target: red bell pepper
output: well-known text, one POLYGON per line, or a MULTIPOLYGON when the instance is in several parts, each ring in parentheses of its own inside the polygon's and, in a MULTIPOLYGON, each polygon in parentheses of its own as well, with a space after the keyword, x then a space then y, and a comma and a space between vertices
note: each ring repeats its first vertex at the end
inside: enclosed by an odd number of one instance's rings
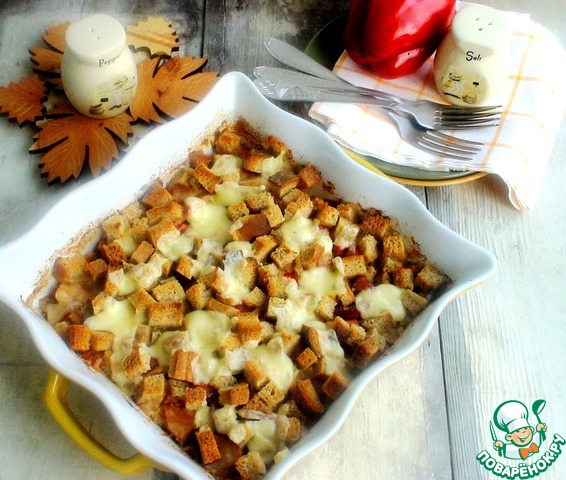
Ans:
POLYGON ((383 78, 397 78, 414 72, 433 54, 448 31, 455 13, 455 0, 352 0, 344 34, 344 45, 351 58, 357 63, 383 78))

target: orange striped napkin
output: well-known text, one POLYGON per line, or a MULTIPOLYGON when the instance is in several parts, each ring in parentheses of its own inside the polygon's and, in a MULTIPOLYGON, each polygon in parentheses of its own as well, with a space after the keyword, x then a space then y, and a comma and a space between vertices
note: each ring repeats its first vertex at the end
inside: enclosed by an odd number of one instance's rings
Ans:
MULTIPOLYGON (((554 36, 541 26, 530 20, 528 15, 505 11, 512 26, 512 62, 510 74, 500 96, 504 109, 502 120, 499 127, 449 132, 461 137, 482 142, 486 145, 474 161, 468 162, 440 157, 415 149, 401 140, 395 127, 377 106, 329 103, 315 103, 309 112, 309 116, 325 125, 329 134, 340 144, 360 154, 375 157, 387 162, 430 170, 463 170, 489 172, 499 175, 508 185, 510 202, 519 210, 528 210, 532 208, 542 187, 544 173, 566 106, 566 89, 563 85, 566 78, 566 53, 554 36)), ((432 57, 414 74, 391 80, 381 79, 362 69, 344 52, 334 66, 335 73, 354 84, 381 90, 408 99, 427 99, 444 103, 435 88, 432 72, 434 63, 432 57)), ((467 4, 459 1, 459 8, 467 4)))

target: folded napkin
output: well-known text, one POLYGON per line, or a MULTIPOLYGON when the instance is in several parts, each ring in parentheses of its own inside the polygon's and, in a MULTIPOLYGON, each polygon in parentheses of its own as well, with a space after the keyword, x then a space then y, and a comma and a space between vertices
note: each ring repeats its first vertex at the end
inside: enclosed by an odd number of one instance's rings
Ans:
MULTIPOLYGON (((400 139, 397 129, 381 109, 375 106, 319 102, 310 107, 309 116, 325 125, 329 134, 339 143, 355 152, 395 164, 433 170, 467 170, 498 174, 508 186, 510 202, 519 210, 531 210, 542 187, 544 173, 566 106, 566 90, 562 85, 566 76, 566 53, 553 35, 541 26, 530 20, 528 15, 506 11, 512 27, 512 58, 510 74, 499 99, 504 111, 499 127, 450 132, 462 138, 483 142, 486 146, 472 162, 442 158, 411 147, 400 139)), ((377 89, 408 99, 426 99, 445 103, 437 92, 433 77, 433 58, 429 59, 415 74, 392 80, 382 79, 361 68, 344 52, 335 64, 334 70, 339 76, 356 85, 377 89)), ((465 2, 458 2, 458 8, 465 6, 465 2)))

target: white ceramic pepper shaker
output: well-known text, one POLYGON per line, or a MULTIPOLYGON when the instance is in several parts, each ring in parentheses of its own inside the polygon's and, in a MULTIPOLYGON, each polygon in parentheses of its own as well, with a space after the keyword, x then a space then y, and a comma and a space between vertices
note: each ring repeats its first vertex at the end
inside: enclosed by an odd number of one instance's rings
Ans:
POLYGON ((133 100, 137 86, 137 69, 132 53, 126 44, 126 35, 124 29, 118 21, 108 15, 95 14, 73 23, 68 27, 65 36, 66 46, 61 67, 62 84, 67 98, 80 113, 93 118, 109 118, 124 112, 133 100))
POLYGON ((503 12, 483 5, 473 4, 465 7, 456 14, 453 20, 450 31, 445 37, 436 53, 434 64, 434 78, 437 89, 444 99, 453 104, 467 106, 485 105, 497 102, 497 94, 508 78, 509 69, 511 32, 509 23, 503 12))

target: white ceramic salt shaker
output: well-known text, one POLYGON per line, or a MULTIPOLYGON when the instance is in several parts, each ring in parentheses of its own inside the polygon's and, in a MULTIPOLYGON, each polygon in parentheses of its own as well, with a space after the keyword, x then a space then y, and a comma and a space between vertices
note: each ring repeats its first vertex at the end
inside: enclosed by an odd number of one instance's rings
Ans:
POLYGON ((126 44, 126 34, 121 24, 110 16, 102 14, 94 14, 71 24, 67 29, 65 35, 66 46, 61 67, 62 84, 67 98, 78 111, 87 116, 95 118, 109 118, 124 112, 133 100, 137 86, 137 69, 132 53, 126 44))
POLYGON ((497 103, 497 96, 508 77, 509 70, 511 29, 507 18, 501 11, 478 4, 472 4, 465 7, 456 14, 453 20, 450 31, 443 40, 436 53, 434 65, 434 78, 437 89, 444 99, 453 104, 467 106, 476 106, 497 103))

